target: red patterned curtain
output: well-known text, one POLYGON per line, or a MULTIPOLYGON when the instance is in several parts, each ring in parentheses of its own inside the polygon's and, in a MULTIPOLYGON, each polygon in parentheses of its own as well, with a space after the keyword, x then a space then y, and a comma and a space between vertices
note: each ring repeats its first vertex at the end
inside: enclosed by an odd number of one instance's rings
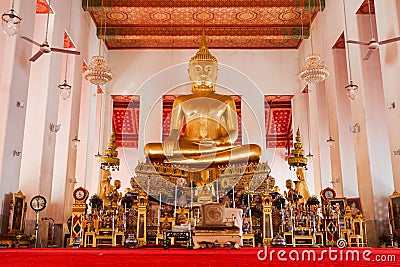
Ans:
MULTIPOLYGON (((163 121, 162 140, 164 141, 167 136, 169 136, 170 130, 170 118, 172 110, 174 98, 175 99, 178 95, 164 95, 163 98, 163 121)), ((238 131, 239 129, 238 137, 235 143, 236 144, 242 144, 242 137, 241 116, 241 96, 239 95, 231 95, 231 96, 235 102, 238 118, 238 131)), ((182 130, 181 133, 181 137, 184 133, 185 129, 185 122, 184 120, 184 125, 182 130)))
POLYGON ((140 96, 134 95, 112 95, 113 103, 113 125, 115 130, 117 146, 119 147, 138 148, 138 142, 139 120, 140 100, 140 96))
POLYGON ((287 148, 289 151, 293 144, 292 116, 292 108, 291 103, 292 95, 267 95, 264 100, 265 104, 266 140, 266 144, 267 148, 287 148))

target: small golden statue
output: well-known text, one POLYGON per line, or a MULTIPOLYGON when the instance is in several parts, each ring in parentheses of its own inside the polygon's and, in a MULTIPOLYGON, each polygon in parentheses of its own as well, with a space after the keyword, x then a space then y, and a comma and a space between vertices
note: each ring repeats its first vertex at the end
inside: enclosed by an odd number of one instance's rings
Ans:
POLYGON ((99 197, 103 200, 103 204, 106 208, 107 207, 110 205, 110 201, 108 197, 108 196, 112 190, 112 186, 110 182, 112 178, 109 170, 102 170, 102 177, 99 186, 98 193, 99 197))
POLYGON ((293 188, 293 181, 289 179, 287 180, 286 181, 286 187, 288 190, 289 191, 284 191, 284 195, 287 201, 289 202, 293 202, 295 197, 295 195, 294 197, 295 192, 293 188))
POLYGON ((309 189, 305 178, 305 173, 304 168, 300 167, 298 167, 296 171, 296 175, 299 181, 296 184, 295 189, 298 194, 302 196, 299 200, 298 203, 301 204, 306 204, 307 200, 309 199, 310 195, 309 189))
POLYGON ((119 180, 115 180, 113 185, 111 185, 111 178, 112 180, 111 174, 109 170, 102 170, 102 178, 99 186, 98 193, 99 197, 103 200, 104 207, 109 208, 111 203, 112 208, 116 208, 118 203, 122 198, 122 193, 118 192, 121 186, 121 182, 119 180))
POLYGON ((206 42, 204 32, 198 53, 190 59, 188 72, 192 85, 192 94, 179 96, 174 100, 171 118, 170 134, 163 143, 150 143, 145 146, 145 154, 148 160, 155 162, 168 163, 205 168, 214 166, 239 163, 254 162, 258 163, 262 149, 257 144, 241 145, 234 144, 238 136, 238 120, 234 100, 228 95, 223 95, 215 93, 215 83, 217 78, 218 68, 217 60, 209 51, 206 42), (182 137, 179 136, 185 120, 186 122, 186 129, 182 137))
POLYGON ((201 179, 202 179, 198 184, 196 189, 195 194, 197 197, 197 201, 201 203, 205 203, 212 202, 212 201, 215 196, 215 190, 213 185, 209 180, 209 172, 207 171, 202 171, 201 174, 201 179))
POLYGON ((111 189, 111 191, 108 196, 108 197, 110 200, 113 208, 114 208, 118 207, 118 203, 122 198, 122 193, 117 191, 121 188, 121 182, 120 180, 116 180, 114 181, 114 185, 111 189))

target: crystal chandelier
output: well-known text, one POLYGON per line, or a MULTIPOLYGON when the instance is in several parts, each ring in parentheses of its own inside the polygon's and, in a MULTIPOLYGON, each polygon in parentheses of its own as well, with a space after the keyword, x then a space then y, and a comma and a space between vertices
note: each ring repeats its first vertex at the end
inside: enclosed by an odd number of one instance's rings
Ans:
POLYGON ((102 85, 106 83, 111 81, 113 79, 113 75, 104 56, 93 56, 88 68, 84 73, 84 75, 85 79, 89 81, 91 83, 97 85, 102 85))
POLYGON ((329 73, 328 69, 326 68, 321 60, 320 56, 317 54, 312 53, 306 57, 306 62, 301 69, 300 73, 299 74, 299 78, 306 82, 308 84, 315 84, 320 82, 324 80, 328 77, 329 73))
POLYGON ((84 76, 86 80, 95 85, 102 85, 106 83, 111 81, 113 79, 113 75, 104 56, 93 56, 88 68, 84 73, 84 76))
MULTIPOLYGON (((108 66, 108 63, 105 57, 101 55, 101 40, 100 38, 99 48, 99 55, 97 56, 93 56, 88 68, 84 73, 84 78, 94 85, 102 85, 106 83, 111 81, 114 77, 113 74, 108 66)), ((100 27, 100 36, 101 38, 102 32, 101 34, 102 24, 100 27)), ((104 26, 104 32, 106 32, 106 23, 104 26)))
POLYGON ((2 14, 2 22, 3 32, 9 36, 14 36, 18 32, 20 25, 21 20, 22 20, 15 11, 14 8, 14 0, 13 0, 11 9, 9 11, 2 14))
MULTIPOLYGON (((311 19, 311 15, 309 20, 310 31, 311 54, 306 57, 306 61, 301 70, 299 74, 299 78, 308 84, 315 84, 324 81, 329 75, 329 70, 325 67, 324 63, 321 59, 320 55, 314 53, 313 46, 312 32, 311 25, 312 27, 311 19)), ((319 11, 322 12, 321 1, 320 3, 319 11)), ((309 10, 311 10, 311 5, 309 0, 309 10)), ((302 23, 302 33, 303 31, 303 21, 302 23)), ((301 14, 301 22, 302 20, 302 12, 301 14)), ((324 40, 324 35, 321 39, 324 40)), ((324 33, 323 28, 322 29, 322 33, 324 33)))

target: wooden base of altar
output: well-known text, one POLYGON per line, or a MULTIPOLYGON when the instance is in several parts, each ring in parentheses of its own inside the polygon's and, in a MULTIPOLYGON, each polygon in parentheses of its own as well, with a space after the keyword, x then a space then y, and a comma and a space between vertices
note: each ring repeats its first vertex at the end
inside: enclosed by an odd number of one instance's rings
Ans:
POLYGON ((30 247, 31 245, 31 243, 29 241, 29 236, 22 234, 21 235, 19 242, 16 241, 16 234, 2 234, 4 235, 0 235, 0 248, 3 247, 9 248, 16 247, 30 247))
POLYGON ((238 232, 234 233, 235 232, 217 231, 195 231, 192 237, 193 241, 193 249, 199 249, 200 247, 200 243, 203 242, 215 244, 225 244, 230 243, 236 249, 240 249, 241 237, 238 232))
POLYGON ((255 243, 255 239, 254 234, 243 234, 242 236, 243 246, 245 246, 247 240, 248 241, 249 241, 250 246, 254 247, 256 246, 255 243))
POLYGON ((85 235, 84 244, 83 242, 84 247, 92 247, 107 246, 114 247, 119 246, 123 247, 125 240, 125 233, 123 232, 114 232, 113 234, 111 229, 102 229, 97 232, 87 232, 83 235, 85 235))

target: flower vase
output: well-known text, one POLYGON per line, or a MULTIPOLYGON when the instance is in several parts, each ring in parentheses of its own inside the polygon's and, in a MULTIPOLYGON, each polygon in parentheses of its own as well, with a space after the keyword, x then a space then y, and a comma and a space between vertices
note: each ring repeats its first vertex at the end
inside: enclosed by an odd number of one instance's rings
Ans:
POLYGON ((19 248, 19 244, 17 242, 15 245, 14 243, 14 248, 19 248))

